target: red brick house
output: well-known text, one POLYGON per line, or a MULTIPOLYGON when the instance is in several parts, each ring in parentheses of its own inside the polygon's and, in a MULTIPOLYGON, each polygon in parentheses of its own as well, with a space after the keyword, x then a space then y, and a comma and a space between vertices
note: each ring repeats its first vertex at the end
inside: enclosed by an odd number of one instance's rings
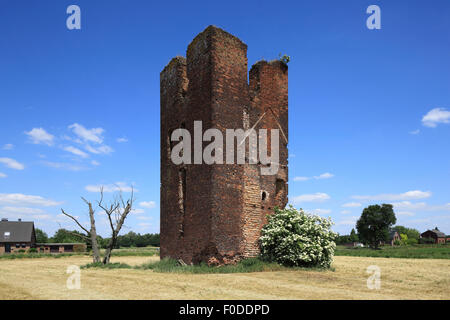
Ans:
POLYGON ((36 243, 36 234, 33 222, 27 222, 19 220, 17 221, 8 221, 8 219, 2 219, 0 222, 0 255, 5 254, 24 252, 28 252, 32 248, 36 248, 37 252, 48 253, 80 252, 86 251, 86 244, 82 243, 36 243))
POLYGON ((0 254, 8 253, 12 253, 22 251, 27 251, 31 248, 34 248, 36 243, 36 238, 34 226, 34 222, 25 222, 20 219, 17 221, 9 221, 6 219, 2 219, 0 222, 0 254))
POLYGON ((393 247, 396 241, 401 241, 401 237, 399 233, 395 230, 391 230, 389 233, 389 237, 388 241, 385 242, 383 241, 380 242, 381 245, 389 244, 393 247))
POLYGON ((421 238, 432 238, 436 244, 442 244, 446 243, 447 236, 442 232, 438 230, 437 226, 435 229, 425 231, 425 232, 421 234, 421 238))

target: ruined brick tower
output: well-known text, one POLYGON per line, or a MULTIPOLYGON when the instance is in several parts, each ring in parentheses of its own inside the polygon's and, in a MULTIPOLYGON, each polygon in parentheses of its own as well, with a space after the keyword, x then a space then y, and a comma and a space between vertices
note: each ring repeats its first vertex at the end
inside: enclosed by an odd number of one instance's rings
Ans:
MULTIPOLYGON (((161 213, 161 258, 168 257, 180 259, 189 264, 204 261, 210 264, 222 264, 233 263, 244 257, 258 256, 259 251, 258 241, 262 227, 266 222, 266 215, 272 213, 275 206, 283 208, 287 204, 288 184, 287 152, 288 130, 288 67, 278 60, 267 62, 262 60, 251 67, 248 83, 247 45, 234 36, 214 26, 209 26, 190 43, 187 50, 187 58, 179 57, 173 58, 160 74, 161 120, 161 189, 160 197, 161 213), (194 121, 202 121, 203 129, 215 128, 220 130, 225 138, 225 129, 268 129, 268 135, 270 139, 270 129, 280 129, 279 169, 277 175, 260 175, 261 164, 213 164, 190 164, 174 165, 170 156, 173 145, 170 138, 174 129, 186 128, 194 139, 194 121)), ((270 140, 267 148, 270 155, 270 140)), ((205 147, 210 142, 202 142, 205 147)))

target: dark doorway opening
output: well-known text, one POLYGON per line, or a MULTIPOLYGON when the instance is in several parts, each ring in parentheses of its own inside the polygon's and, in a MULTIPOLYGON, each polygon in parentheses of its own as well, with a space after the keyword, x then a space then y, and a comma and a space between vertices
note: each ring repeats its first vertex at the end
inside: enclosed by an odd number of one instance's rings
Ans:
POLYGON ((11 245, 9 244, 5 244, 5 253, 10 253, 11 251, 11 245))

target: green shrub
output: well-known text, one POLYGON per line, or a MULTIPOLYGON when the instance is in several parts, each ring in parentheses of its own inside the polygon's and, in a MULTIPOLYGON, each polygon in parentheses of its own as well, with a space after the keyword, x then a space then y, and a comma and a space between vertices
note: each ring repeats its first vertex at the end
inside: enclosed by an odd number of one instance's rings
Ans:
POLYGON ((287 65, 290 61, 290 56, 289 56, 285 54, 283 56, 280 52, 279 56, 279 60, 285 64, 287 65))
POLYGON ((86 252, 86 245, 84 244, 75 244, 73 247, 73 252, 77 252, 78 253, 82 252, 86 252))
POLYGON ((28 252, 29 253, 37 253, 37 249, 35 248, 30 248, 28 252))
POLYGON ((275 213, 268 216, 268 222, 263 228, 261 232, 260 242, 261 246, 261 255, 264 260, 275 262, 287 266, 317 267, 328 268, 330 267, 336 246, 334 239, 338 235, 330 230, 332 223, 331 219, 305 213, 301 208, 298 212, 295 208, 291 207, 281 210, 275 207, 275 213))
POLYGON ((20 249, 16 252, 20 253, 24 253, 27 251, 23 249, 20 249))
POLYGON ((432 238, 420 238, 419 241, 420 244, 434 244, 435 242, 436 241, 432 238))

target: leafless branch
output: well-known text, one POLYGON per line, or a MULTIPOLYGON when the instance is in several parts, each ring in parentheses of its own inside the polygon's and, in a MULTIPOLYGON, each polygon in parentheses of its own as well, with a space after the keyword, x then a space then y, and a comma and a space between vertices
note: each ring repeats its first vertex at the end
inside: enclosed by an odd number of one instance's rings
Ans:
POLYGON ((79 227, 87 233, 87 235, 90 235, 90 232, 84 227, 80 224, 76 218, 71 215, 67 213, 61 208, 62 213, 73 220, 79 227))

